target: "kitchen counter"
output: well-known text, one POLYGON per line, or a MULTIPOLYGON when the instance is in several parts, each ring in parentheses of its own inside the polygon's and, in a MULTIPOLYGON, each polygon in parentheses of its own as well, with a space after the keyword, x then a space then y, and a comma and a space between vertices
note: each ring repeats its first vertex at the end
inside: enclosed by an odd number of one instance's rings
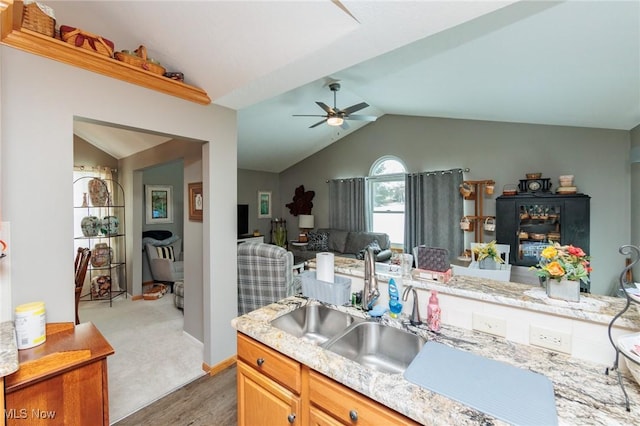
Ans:
POLYGON ((5 321, 0 323, 0 377, 6 376, 18 370, 19 366, 17 344, 15 336, 14 326, 12 321, 5 321))
MULTIPOLYGON (((430 280, 419 280, 403 281, 403 285, 410 284, 419 289, 436 290, 440 293, 506 306, 596 323, 608 326, 614 316, 625 307, 626 299, 606 296, 582 293, 579 302, 571 302, 548 298, 543 287, 517 283, 497 281, 481 278, 459 275, 453 277, 449 283, 442 283, 430 280)), ((364 262, 360 260, 335 257, 335 273, 362 278, 364 277, 364 262)), ((616 321, 616 326, 634 330, 640 329, 640 310, 632 306, 625 314, 616 321)), ((315 258, 307 262, 310 269, 315 269, 315 258)))
MULTIPOLYGON (((486 334, 444 325, 440 333, 432 333, 423 326, 417 327, 408 325, 405 316, 400 319, 392 319, 385 314, 380 320, 386 324, 419 334, 427 339, 545 375, 553 382, 559 423, 565 425, 587 424, 596 425, 635 425, 640 407, 640 387, 630 376, 622 375, 631 403, 631 413, 625 412, 623 395, 615 374, 605 375, 606 366, 575 359, 567 355, 516 343, 486 334)), ((303 305, 320 302, 299 297, 290 297, 234 319, 231 323, 235 329, 352 389, 404 415, 424 424, 506 424, 494 418, 448 398, 420 387, 404 379, 403 375, 380 373, 309 343, 305 342, 270 325, 270 321, 303 305)), ((366 317, 365 313, 355 308, 342 306, 330 307, 361 317, 366 317)), ((537 303, 534 298, 526 303, 537 303)))

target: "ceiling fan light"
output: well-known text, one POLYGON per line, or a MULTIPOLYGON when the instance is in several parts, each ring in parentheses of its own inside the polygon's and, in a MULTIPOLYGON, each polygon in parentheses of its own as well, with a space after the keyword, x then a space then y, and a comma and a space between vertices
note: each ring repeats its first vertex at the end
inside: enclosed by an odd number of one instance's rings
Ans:
POLYGON ((343 118, 335 116, 331 117, 330 116, 327 120, 327 124, 333 126, 339 126, 343 124, 344 120, 343 118))

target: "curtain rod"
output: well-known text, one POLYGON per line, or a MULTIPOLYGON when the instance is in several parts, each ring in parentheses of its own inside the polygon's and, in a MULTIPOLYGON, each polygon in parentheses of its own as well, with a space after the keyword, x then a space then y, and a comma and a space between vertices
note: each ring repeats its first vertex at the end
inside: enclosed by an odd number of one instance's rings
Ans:
MULTIPOLYGON (((462 169, 455 169, 439 171, 424 172, 412 173, 407 173, 407 175, 414 175, 422 173, 426 173, 427 175, 431 175, 439 173, 443 174, 452 173, 456 171, 460 173, 466 173, 470 172, 470 168, 466 168, 462 169)), ((361 178, 356 178, 329 179, 324 182, 328 183, 332 180, 339 180, 343 182, 355 179, 362 179, 361 178)), ((368 177, 364 177, 365 180, 368 177)), ((380 175, 383 176, 385 175, 380 175)), ((377 177, 379 176, 374 176, 377 177)))
POLYGON ((112 172, 117 173, 118 169, 113 169, 106 166, 86 166, 82 165, 78 166, 79 165, 73 165, 74 169, 76 169, 80 171, 99 170, 104 169, 108 169, 112 172))

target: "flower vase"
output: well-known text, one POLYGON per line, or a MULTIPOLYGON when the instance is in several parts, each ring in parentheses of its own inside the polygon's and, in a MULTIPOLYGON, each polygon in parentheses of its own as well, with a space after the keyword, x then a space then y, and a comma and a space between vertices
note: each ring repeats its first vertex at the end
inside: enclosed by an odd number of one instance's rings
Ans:
POLYGON ((564 279, 560 281, 552 279, 548 279, 546 283, 546 290, 548 297, 563 300, 574 302, 580 302, 580 281, 564 279))
POLYGON ((105 243, 97 243, 94 247, 90 260, 93 267, 103 267, 109 265, 111 261, 113 252, 111 248, 105 243))
POLYGON ((478 264, 479 269, 491 270, 495 270, 499 269, 495 260, 490 258, 486 258, 479 261, 478 264))
POLYGON ((107 205, 109 195, 106 182, 101 179, 97 178, 92 178, 88 183, 89 195, 93 206, 97 206, 99 207, 107 205))
POLYGON ((98 235, 101 221, 98 217, 94 216, 85 216, 81 221, 81 231, 85 237, 94 237, 98 235))
POLYGON ((104 235, 109 236, 114 236, 118 234, 119 226, 119 218, 115 216, 105 216, 101 223, 101 231, 104 235))

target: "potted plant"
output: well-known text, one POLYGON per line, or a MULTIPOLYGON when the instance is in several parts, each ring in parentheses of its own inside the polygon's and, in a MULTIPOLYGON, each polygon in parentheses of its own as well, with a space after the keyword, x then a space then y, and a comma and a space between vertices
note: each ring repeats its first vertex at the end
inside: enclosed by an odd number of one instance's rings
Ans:
POLYGON ((560 245, 559 243, 550 241, 550 244, 541 251, 539 263, 531 268, 536 271, 536 275, 546 282, 547 296, 554 298, 577 302, 579 301, 580 286, 580 282, 589 283, 589 274, 592 270, 590 263, 590 258, 581 248, 570 245, 560 245))
POLYGON ((481 243, 474 246, 472 250, 475 255, 476 260, 480 269, 498 269, 497 264, 503 264, 504 260, 502 259, 501 255, 496 246, 496 241, 494 240, 488 243, 481 243))

